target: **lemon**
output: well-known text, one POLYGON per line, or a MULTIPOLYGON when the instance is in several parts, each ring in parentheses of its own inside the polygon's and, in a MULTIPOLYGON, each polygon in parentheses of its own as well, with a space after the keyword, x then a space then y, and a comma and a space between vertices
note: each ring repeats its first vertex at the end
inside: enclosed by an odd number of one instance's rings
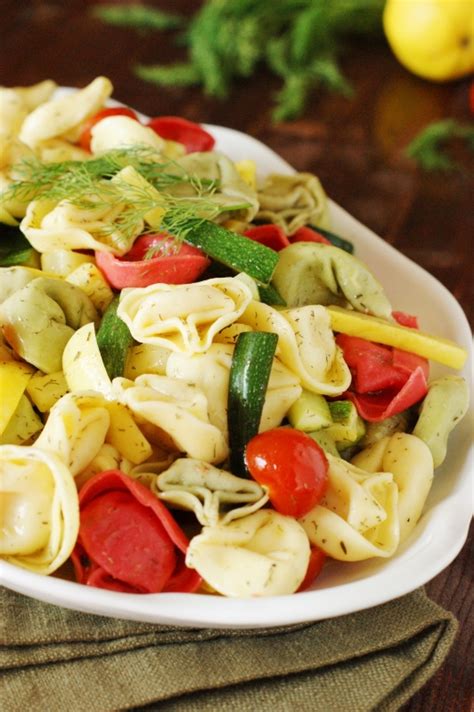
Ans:
POLYGON ((421 77, 435 81, 446 81, 467 75, 474 71, 474 0, 387 0, 384 12, 383 21, 386 37, 396 57, 408 69, 421 77))

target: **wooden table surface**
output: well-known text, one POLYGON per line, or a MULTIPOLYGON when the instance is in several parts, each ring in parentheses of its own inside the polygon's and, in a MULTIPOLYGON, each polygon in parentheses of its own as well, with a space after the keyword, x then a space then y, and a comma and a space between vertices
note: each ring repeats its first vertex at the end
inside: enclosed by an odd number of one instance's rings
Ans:
MULTIPOLYGON (((247 132, 272 147, 298 169, 317 173, 330 196, 392 245, 437 277, 460 302, 472 326, 474 319, 472 240, 474 233, 473 191, 473 160, 460 145, 454 149, 465 170, 448 176, 422 173, 402 155, 405 144, 427 123, 449 116, 468 122, 469 79, 444 85, 430 84, 407 73, 394 59, 384 41, 351 45, 343 65, 356 90, 352 100, 333 95, 315 95, 302 119, 272 126, 269 109, 279 82, 263 70, 257 76, 236 86, 229 100, 224 103, 203 96, 198 89, 158 89, 136 78, 131 69, 134 64, 161 62, 184 57, 184 51, 174 44, 173 35, 138 34, 131 30, 106 26, 93 19, 89 11, 93 3, 74 0, 2 0, 0 35, 0 85, 29 85, 48 77, 62 85, 83 86, 100 73, 111 78, 117 98, 149 115, 172 114, 203 122, 221 124, 247 132)), ((430 597, 454 613, 460 622, 460 633, 444 666, 404 708, 402 712, 468 712, 472 704, 474 622, 472 569, 474 533, 472 527, 467 543, 455 561, 425 587, 430 597)), ((199 7, 199 2, 169 0, 149 4, 186 13, 199 7)))

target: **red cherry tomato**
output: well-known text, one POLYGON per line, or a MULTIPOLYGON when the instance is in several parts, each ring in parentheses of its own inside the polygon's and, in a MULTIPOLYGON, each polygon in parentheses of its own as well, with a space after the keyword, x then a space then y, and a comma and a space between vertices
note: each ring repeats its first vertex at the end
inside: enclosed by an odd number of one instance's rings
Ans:
POLYGON ((297 591, 300 592, 309 588, 322 571, 326 558, 326 553, 316 547, 311 546, 310 558, 305 576, 297 591))
POLYGON ((145 287, 156 283, 179 284, 194 282, 210 264, 210 260, 196 247, 183 243, 175 245, 176 249, 170 250, 168 254, 158 254, 154 257, 147 258, 146 253, 152 248, 171 243, 172 239, 169 235, 157 234, 141 236, 137 239, 129 252, 121 257, 116 257, 109 252, 96 251, 95 256, 97 265, 104 275, 109 284, 116 289, 131 287, 145 287))
POLYGON ((119 107, 115 108, 107 108, 100 111, 88 119, 84 126, 79 139, 79 144, 85 151, 90 151, 91 137, 91 131, 94 126, 103 119, 111 116, 122 115, 133 119, 139 121, 137 114, 132 109, 125 107, 119 107))
POLYGON ((247 444, 245 458, 247 467, 252 477, 261 484, 268 487, 270 500, 274 508, 282 514, 299 518, 308 513, 321 499, 326 491, 328 480, 328 462, 324 452, 310 436, 295 429, 282 427, 260 433, 251 439, 247 444))
POLYGON ((187 153, 211 151, 214 146, 215 142, 213 137, 198 124, 190 121, 181 117, 171 116, 160 116, 150 120, 147 125, 157 133, 160 137, 180 143, 184 145, 187 153))

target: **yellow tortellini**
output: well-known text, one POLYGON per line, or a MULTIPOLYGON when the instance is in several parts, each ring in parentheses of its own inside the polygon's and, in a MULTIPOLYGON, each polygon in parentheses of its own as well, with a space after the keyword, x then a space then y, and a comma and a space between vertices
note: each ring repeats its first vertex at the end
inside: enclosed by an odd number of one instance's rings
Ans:
POLYGON ((308 390, 325 395, 336 396, 347 390, 351 380, 350 370, 345 362, 341 351, 337 346, 330 325, 330 320, 324 306, 309 306, 279 311, 263 303, 252 301, 239 321, 258 331, 270 331, 278 334, 277 356, 285 366, 299 377, 302 386, 308 390))
POLYGON ((13 225, 17 224, 16 218, 22 218, 26 213, 29 201, 29 195, 13 194, 10 189, 15 180, 21 179, 16 167, 24 161, 34 158, 34 152, 27 146, 23 144, 16 138, 9 138, 0 134, 0 221, 13 225))
POLYGON ((4 137, 9 140, 17 137, 21 129, 23 122, 29 113, 38 106, 50 99, 57 86, 52 80, 45 80, 29 87, 16 87, 12 88, 0 87, 0 137, 4 137))
POLYGON ((21 127, 19 137, 26 144, 34 148, 44 141, 54 138, 64 138, 72 142, 76 141, 79 136, 84 121, 98 112, 112 93, 113 88, 110 80, 105 77, 97 77, 85 88, 41 104, 26 117, 21 127))
POLYGON ((90 299, 81 289, 60 279, 39 277, 30 281, 21 289, 12 294, 0 304, 0 322, 9 341, 21 357, 45 373, 52 373, 62 370, 62 356, 66 345, 76 329, 98 319, 98 314, 90 299))
POLYGON ((0 525, 0 555, 7 561, 37 573, 48 575, 57 570, 70 555, 76 542, 79 528, 79 516, 78 495, 72 474, 59 456, 34 446, 0 445, 0 503, 2 514, 0 525))
POLYGON ((142 232, 144 224, 141 220, 137 221, 134 230, 126 234, 115 224, 126 204, 120 202, 112 204, 100 201, 93 207, 81 207, 65 199, 58 203, 48 200, 30 202, 20 226, 30 243, 38 252, 43 253, 59 249, 90 249, 111 252, 118 255, 126 254, 135 238, 142 232))
MULTIPOLYGON (((167 358, 165 372, 167 376, 195 384, 202 389, 208 400, 209 420, 221 430, 227 439, 227 414, 229 378, 234 345, 216 343, 211 345, 205 353, 191 355, 173 352, 167 358)), ((288 410, 301 393, 301 387, 297 377, 277 359, 274 359, 267 388, 260 424, 260 431, 279 426, 288 410)))
POLYGON ((34 279, 44 276, 41 270, 29 267, 21 266, 14 266, 10 267, 0 267, 0 306, 9 297, 19 291, 34 279))
POLYGON ((398 489, 391 472, 368 472, 326 452, 329 462, 328 479, 328 488, 321 502, 300 520, 311 542, 331 557, 343 561, 358 561, 374 557, 390 557, 395 551, 400 541, 400 531, 398 509, 398 489))
POLYGON ((308 538, 302 526, 293 518, 287 517, 269 509, 264 509, 224 525, 203 528, 202 533, 192 538, 186 556, 186 566, 196 569, 206 582, 219 593, 232 597, 249 597, 291 594, 298 589, 306 573, 310 555, 310 547, 308 538))
POLYGON ((400 541, 404 541, 412 531, 420 517, 432 484, 434 471, 432 454, 428 446, 420 439, 414 435, 405 433, 397 433, 389 437, 384 438, 373 446, 356 455, 353 459, 353 463, 369 472, 381 470, 392 473, 398 492, 397 510, 399 519, 400 541))
POLYGON ((130 117, 117 115, 104 118, 93 127, 91 131, 91 150, 93 154, 100 154, 115 149, 133 146, 135 145, 146 146, 156 151, 158 157, 165 147, 166 143, 157 133, 150 128, 143 125, 130 117))
POLYGON ((184 285, 154 284, 149 287, 123 290, 117 312, 118 316, 127 324, 133 337, 139 342, 158 345, 171 350, 190 354, 205 352, 210 346, 215 335, 238 318, 244 311, 251 299, 251 290, 243 281, 231 277, 209 279, 197 283, 184 285))
POLYGON ((268 500, 268 495, 256 481, 238 477, 226 471, 215 467, 206 462, 190 458, 179 458, 167 469, 158 475, 152 488, 162 500, 173 506, 192 511, 201 525, 211 527, 220 524, 224 525, 235 519, 244 517, 261 508, 268 500))
POLYGON ((63 139, 57 138, 53 138, 42 142, 35 149, 37 155, 43 163, 59 163, 67 161, 82 161, 91 159, 90 153, 86 151, 79 146, 71 143, 63 139))
POLYGON ((117 399, 129 408, 138 422, 143 420, 156 426, 171 440, 171 446, 193 458, 213 463, 223 462, 228 453, 228 447, 223 433, 209 421, 207 399, 202 390, 196 386, 187 384, 177 379, 151 374, 145 374, 132 381, 122 378, 116 378, 113 382, 114 393, 117 399))
POLYGON ((110 470, 119 469, 123 472, 128 473, 131 468, 131 464, 123 459, 119 451, 113 445, 104 442, 94 456, 90 460, 86 466, 75 476, 75 482, 79 491, 85 482, 98 473, 110 470))

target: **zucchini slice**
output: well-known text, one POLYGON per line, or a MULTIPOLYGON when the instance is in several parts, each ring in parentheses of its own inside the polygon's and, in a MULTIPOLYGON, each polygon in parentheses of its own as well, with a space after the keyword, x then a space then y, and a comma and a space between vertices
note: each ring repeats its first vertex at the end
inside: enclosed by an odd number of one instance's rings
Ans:
POLYGON ((117 309, 119 302, 119 295, 109 305, 104 314, 97 335, 97 343, 108 375, 111 380, 116 377, 121 377, 124 373, 128 348, 136 343, 127 326, 117 315, 117 309))
POLYGON ((230 372, 228 402, 228 422, 231 472, 238 475, 249 476, 245 464, 245 449, 249 440, 258 433, 267 388, 278 339, 278 335, 270 332, 257 332, 253 331, 240 333, 237 340, 233 355, 230 372))
POLYGON ((196 224, 183 236, 185 241, 199 248, 211 258, 239 272, 245 272, 259 283, 265 286, 269 284, 279 259, 278 253, 271 249, 251 239, 222 227, 212 222, 205 220, 196 220, 196 224))

